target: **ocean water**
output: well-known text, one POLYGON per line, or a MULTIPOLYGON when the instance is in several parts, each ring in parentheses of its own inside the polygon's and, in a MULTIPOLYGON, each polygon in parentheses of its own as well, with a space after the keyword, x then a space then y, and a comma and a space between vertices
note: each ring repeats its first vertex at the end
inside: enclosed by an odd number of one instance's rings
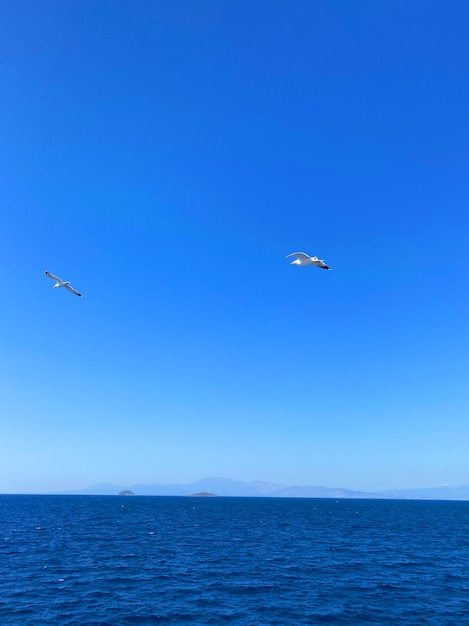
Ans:
POLYGON ((41 625, 214 624, 346 624, 469 625, 469 502, 285 499, 251 498, 48 496, 7 496, 0 496, 0 625, 41 625))

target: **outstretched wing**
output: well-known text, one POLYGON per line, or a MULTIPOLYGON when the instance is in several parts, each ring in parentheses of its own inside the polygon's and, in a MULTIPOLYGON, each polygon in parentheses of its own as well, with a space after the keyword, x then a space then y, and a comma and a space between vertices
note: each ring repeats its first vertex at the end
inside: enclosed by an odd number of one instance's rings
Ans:
POLYGON ((286 256, 286 258, 290 258, 295 257, 300 258, 298 259, 308 260, 311 258, 310 256, 302 252, 296 252, 298 253, 293 253, 286 256))
POLYGON ((326 264, 324 260, 321 260, 317 259, 319 260, 313 261, 313 263, 314 265, 319 268, 327 270, 331 270, 331 268, 326 264))
POLYGON ((46 276, 55 281, 60 282, 64 282, 61 279, 47 271, 45 272, 46 276))
POLYGON ((81 294, 72 287, 70 286, 72 285, 65 285, 65 288, 70 292, 80 297, 82 297, 82 294, 81 294))

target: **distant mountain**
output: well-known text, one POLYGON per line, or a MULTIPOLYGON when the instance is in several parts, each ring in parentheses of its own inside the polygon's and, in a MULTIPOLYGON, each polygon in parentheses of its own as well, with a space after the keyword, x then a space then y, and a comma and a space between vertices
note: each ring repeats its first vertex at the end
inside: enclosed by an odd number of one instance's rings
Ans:
POLYGON ((152 484, 116 485, 105 483, 92 486, 84 489, 64 492, 64 494, 87 495, 116 495, 125 491, 131 491, 134 495, 157 496, 185 496, 197 493, 210 493, 220 496, 245 497, 338 498, 420 499, 440 500, 469 500, 469 485, 444 485, 440 487, 393 490, 378 492, 368 492, 318 486, 286 486, 278 484, 259 481, 247 482, 221 478, 206 478, 191 483, 183 484, 152 484))
POLYGON ((469 485, 441 485, 441 486, 426 488, 404 489, 400 490, 383 492, 383 496, 387 498, 412 499, 443 500, 469 500, 469 485))
POLYGON ((193 494, 208 493, 220 496, 243 497, 317 498, 356 499, 418 499, 441 500, 469 500, 469 485, 445 485, 437 487, 427 488, 405 489, 381 492, 368 492, 318 486, 287 486, 259 481, 249 482, 220 478, 206 478, 191 483, 162 485, 158 484, 115 485, 106 483, 95 485, 85 489, 63 492, 61 494, 76 495, 117 495, 123 492, 131 492, 136 495, 151 496, 187 496, 193 494))

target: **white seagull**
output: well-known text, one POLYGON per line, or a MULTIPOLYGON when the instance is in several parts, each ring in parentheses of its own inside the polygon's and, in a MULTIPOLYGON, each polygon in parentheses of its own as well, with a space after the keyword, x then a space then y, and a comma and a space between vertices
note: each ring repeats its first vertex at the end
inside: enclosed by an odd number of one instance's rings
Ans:
POLYGON ((286 258, 296 257, 296 259, 290 263, 302 267, 313 265, 316 267, 328 270, 332 269, 326 264, 324 260, 320 260, 319 258, 315 256, 311 257, 303 252, 299 252, 295 253, 289 254, 286 258))
POLYGON ((47 271, 45 273, 47 277, 51 278, 52 280, 56 281, 56 284, 52 287, 55 288, 59 288, 64 287, 70 292, 80 297, 82 297, 82 295, 71 286, 70 282, 66 281, 62 281, 61 279, 47 271))

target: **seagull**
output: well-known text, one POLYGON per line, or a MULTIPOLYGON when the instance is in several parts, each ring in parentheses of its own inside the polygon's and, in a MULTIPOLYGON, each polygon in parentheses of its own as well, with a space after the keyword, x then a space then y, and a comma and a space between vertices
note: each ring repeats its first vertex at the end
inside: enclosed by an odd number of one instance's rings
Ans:
POLYGON ((68 281, 62 281, 61 279, 47 271, 45 273, 47 277, 51 278, 52 280, 56 281, 56 283, 53 287, 53 288, 57 288, 64 287, 70 292, 82 298, 82 294, 81 294, 73 288, 72 287, 68 281))
POLYGON ((296 259, 290 263, 302 267, 313 265, 316 267, 328 270, 332 269, 326 264, 324 260, 320 260, 319 258, 315 256, 311 257, 303 252, 299 252, 295 253, 289 254, 286 258, 296 257, 296 259))

